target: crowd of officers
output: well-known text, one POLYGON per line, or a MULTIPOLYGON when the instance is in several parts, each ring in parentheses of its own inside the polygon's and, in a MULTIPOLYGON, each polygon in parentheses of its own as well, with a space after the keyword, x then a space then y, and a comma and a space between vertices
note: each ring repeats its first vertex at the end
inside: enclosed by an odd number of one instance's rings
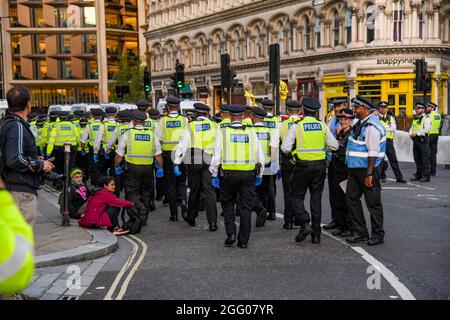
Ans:
MULTIPOLYGON (((337 98, 333 101, 334 115, 327 124, 319 119, 320 102, 305 96, 301 102, 290 100, 286 102, 287 115, 279 117, 274 115, 275 103, 271 100, 261 100, 261 107, 237 105, 220 105, 220 113, 210 117, 210 107, 201 103, 194 104, 195 112, 185 115, 180 112, 180 99, 168 96, 164 115, 152 107, 146 99, 137 102, 137 110, 125 110, 117 112, 117 108, 93 109, 89 112, 77 111, 72 115, 67 112, 52 112, 48 115, 30 116, 31 126, 36 136, 39 154, 47 159, 53 156, 57 172, 63 173, 64 143, 71 143, 70 167, 80 167, 94 186, 103 175, 115 176, 119 186, 117 192, 124 190, 126 199, 135 203, 135 209, 144 226, 147 222, 149 212, 155 210, 155 200, 161 201, 163 197, 170 210, 170 221, 178 221, 179 207, 183 218, 190 226, 195 226, 199 211, 205 209, 210 231, 217 230, 218 212, 216 202, 220 200, 227 238, 224 245, 231 246, 236 242, 239 247, 246 248, 250 237, 252 212, 256 212, 256 227, 263 227, 267 220, 276 220, 276 180, 282 179, 284 202, 284 229, 292 230, 294 225, 300 227, 295 241, 300 242, 310 235, 312 243, 320 244, 321 226, 321 200, 327 174, 330 193, 329 197, 332 210, 332 220, 324 229, 336 229, 332 234, 344 237, 349 243, 367 242, 369 246, 381 244, 384 240, 381 182, 386 179, 386 155, 399 183, 405 183, 397 161, 393 140, 396 127, 395 118, 388 114, 388 103, 382 102, 375 106, 366 98, 357 95, 349 104, 347 98, 337 98), (361 201, 363 194, 371 217, 372 232, 370 238, 361 201), (306 210, 304 200, 308 189, 310 193, 310 212, 306 210), (238 232, 235 221, 237 216, 241 217, 238 232)), ((437 134, 434 138, 438 113, 431 110, 435 105, 415 104, 416 115, 409 133, 414 140, 414 156, 418 170, 413 180, 429 181, 429 176, 435 174, 437 134)))

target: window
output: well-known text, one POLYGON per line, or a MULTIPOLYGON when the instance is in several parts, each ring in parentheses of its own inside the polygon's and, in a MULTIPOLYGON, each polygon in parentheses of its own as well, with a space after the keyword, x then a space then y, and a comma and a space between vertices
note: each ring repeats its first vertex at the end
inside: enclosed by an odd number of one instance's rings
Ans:
POLYGON ((257 58, 262 57, 263 57, 263 52, 262 47, 263 49, 263 44, 261 32, 259 28, 260 27, 257 27, 257 31, 256 46, 256 50, 257 58))
POLYGON ((312 46, 311 43, 311 29, 309 20, 306 16, 304 26, 305 33, 304 35, 305 41, 305 46, 306 50, 310 50, 312 46))
POLYGON ((338 46, 339 44, 340 38, 340 25, 338 13, 336 10, 334 14, 333 25, 333 30, 334 46, 338 46))
POLYGON ((31 26, 34 27, 44 27, 45 25, 43 17, 43 9, 41 8, 32 8, 30 9, 31 13, 31 26))
POLYGON ((352 14, 351 10, 347 10, 346 12, 345 19, 346 38, 346 42, 348 45, 351 41, 352 35, 352 14))
POLYGON ((380 80, 370 80, 366 81, 360 81, 358 84, 358 94, 367 98, 371 99, 373 103, 378 102, 381 100, 381 89, 382 85, 380 80))
POLYGON ((284 33, 283 28, 281 24, 281 22, 279 25, 278 40, 279 45, 280 49, 280 54, 284 54, 286 50, 285 51, 284 38, 284 33))
POLYGON ((82 26, 85 27, 95 27, 96 25, 96 20, 95 7, 82 7, 81 10, 82 22, 82 26))
POLYGON ((34 62, 33 60, 34 72, 34 78, 37 79, 48 79, 47 72, 47 67, 46 60, 35 60, 34 62))
POLYGON ((425 25, 425 20, 424 22, 425 16, 425 9, 423 3, 422 1, 422 3, 418 13, 419 23, 419 37, 420 39, 424 39, 425 25))
POLYGON ((85 61, 84 64, 84 77, 87 79, 98 79, 97 62, 98 61, 85 61))
POLYGON ((72 71, 71 66, 71 60, 61 60, 59 61, 60 65, 60 75, 61 79, 73 79, 72 71))
POLYGON ((393 29, 393 41, 396 42, 401 42, 402 40, 403 23, 404 7, 404 3, 401 1, 395 1, 397 2, 393 2, 393 24, 394 22, 393 29))
POLYGON ((70 54, 71 52, 71 36, 69 35, 57 35, 58 47, 58 52, 64 54, 70 54))
POLYGON ((13 74, 13 78, 14 80, 18 80, 23 79, 21 72, 21 65, 20 60, 13 60, 12 65, 13 74))
POLYGON ((84 53, 91 54, 97 52, 97 45, 96 40, 97 42, 96 35, 90 34, 85 34, 83 35, 82 36, 82 41, 84 48, 83 54, 84 53))
POLYGON ((10 26, 13 27, 20 27, 20 25, 18 21, 18 17, 17 6, 10 6, 9 12, 10 20, 10 26))
POLYGON ((16 34, 12 34, 11 36, 11 40, 12 54, 15 55, 19 55, 20 53, 20 35, 16 34))
POLYGON ((55 8, 55 26, 58 27, 67 27, 67 9, 65 8, 55 8))
POLYGON ((320 48, 321 46, 321 21, 319 17, 317 17, 316 20, 315 30, 316 36, 316 48, 320 48))
POLYGON ((35 34, 33 35, 32 36, 33 50, 33 54, 44 54, 46 53, 46 49, 45 38, 43 35, 35 34))
POLYGON ((367 39, 366 43, 371 43, 374 39, 375 26, 376 12, 376 6, 371 4, 367 6, 366 21, 367 39))

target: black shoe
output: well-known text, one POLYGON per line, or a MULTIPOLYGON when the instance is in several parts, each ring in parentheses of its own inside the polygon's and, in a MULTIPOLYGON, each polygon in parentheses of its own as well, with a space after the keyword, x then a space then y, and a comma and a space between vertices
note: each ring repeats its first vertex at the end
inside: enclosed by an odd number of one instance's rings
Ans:
POLYGON ((256 227, 261 227, 265 225, 265 224, 267 213, 266 209, 262 208, 257 214, 256 223, 256 227))
POLYGON ((397 181, 395 182, 400 183, 407 183, 407 182, 404 178, 400 178, 395 180, 397 181))
POLYGON ((218 228, 216 223, 211 223, 209 226, 209 230, 213 232, 217 230, 218 228))
POLYGON ((295 216, 294 219, 294 226, 301 226, 302 224, 302 223, 299 216, 295 216))
POLYGON ((333 231, 330 233, 334 236, 341 236, 342 230, 340 229, 338 229, 333 231))
POLYGON ((435 177, 436 176, 436 172, 432 172, 431 175, 431 176, 435 177))
POLYGON ((412 181, 418 181, 422 179, 422 177, 415 175, 414 176, 414 177, 409 180, 412 181))
POLYGON ((347 231, 343 231, 338 235, 341 237, 351 237, 353 236, 353 232, 349 230, 345 230, 347 231))
POLYGON ((355 235, 352 237, 345 238, 346 242, 353 244, 361 242, 365 242, 368 241, 368 237, 367 236, 363 236, 355 235))
POLYGON ((311 242, 314 244, 320 244, 321 241, 320 236, 321 235, 312 235, 311 238, 311 242))
POLYGON ((188 219, 184 220, 192 227, 195 227, 196 225, 195 218, 193 219, 188 219))
POLYGON ((181 211, 182 217, 186 222, 187 220, 187 208, 186 201, 183 200, 181 203, 181 211))
POLYGON ((283 228, 287 230, 292 230, 293 228, 293 223, 284 223, 283 228))
POLYGON ((226 239, 225 242, 225 246, 232 246, 236 241, 236 235, 234 234, 228 234, 226 239))
POLYGON ((430 177, 425 177, 421 179, 420 178, 419 182, 430 182, 430 177))
POLYGON ((266 219, 271 221, 275 221, 276 220, 276 216, 275 212, 271 212, 273 213, 269 213, 266 219))
POLYGON ((151 200, 149 204, 149 211, 151 211, 151 212, 156 210, 156 208, 155 204, 153 200, 151 200))
POLYGON ((336 222, 332 221, 331 222, 324 226, 323 229, 328 230, 334 229, 338 228, 338 226, 336 222))
POLYGON ((380 182, 385 183, 386 183, 386 178, 382 178, 381 177, 380 182))
POLYGON ((309 223, 304 223, 301 227, 298 234, 295 239, 296 242, 300 242, 306 239, 307 236, 313 233, 313 231, 309 223))
POLYGON ((169 219, 170 221, 177 222, 178 220, 178 216, 176 215, 171 215, 169 219))
POLYGON ((247 244, 242 243, 238 241, 237 246, 243 249, 246 249, 247 248, 247 244))
POLYGON ((164 197, 163 202, 162 200, 162 205, 165 206, 167 206, 169 203, 169 201, 167 197, 164 197))
POLYGON ((380 245, 384 243, 383 239, 377 238, 371 238, 367 243, 368 246, 373 246, 380 245))

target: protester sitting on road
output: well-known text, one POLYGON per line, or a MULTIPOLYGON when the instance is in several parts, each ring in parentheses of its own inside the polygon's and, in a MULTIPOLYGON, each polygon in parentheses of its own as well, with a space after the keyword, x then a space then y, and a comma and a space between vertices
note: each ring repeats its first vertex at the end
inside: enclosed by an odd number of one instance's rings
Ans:
POLYGON ((73 168, 70 174, 71 181, 68 189, 69 195, 69 213, 70 217, 77 220, 83 217, 87 204, 88 198, 90 195, 90 191, 84 183, 83 178, 84 172, 79 168, 73 168))
POLYGON ((106 228, 116 235, 120 235, 128 233, 129 231, 119 227, 119 220, 120 208, 129 208, 134 206, 134 202, 122 200, 114 194, 116 186, 114 177, 108 177, 102 177, 99 181, 103 188, 99 189, 88 199, 85 215, 80 219, 79 224, 81 227, 90 228, 106 228))

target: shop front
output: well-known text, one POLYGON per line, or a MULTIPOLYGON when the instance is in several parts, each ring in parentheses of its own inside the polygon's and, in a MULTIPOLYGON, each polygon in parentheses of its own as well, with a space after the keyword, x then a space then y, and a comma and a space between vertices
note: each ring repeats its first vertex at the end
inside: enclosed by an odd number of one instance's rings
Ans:
POLYGON ((196 91, 196 100, 200 101, 209 106, 210 105, 209 96, 209 91, 207 87, 206 78, 207 77, 196 77, 194 80, 195 85, 197 90, 196 91))
POLYGON ((329 106, 331 102, 334 98, 341 97, 349 97, 349 86, 345 75, 330 75, 323 77, 323 91, 324 97, 323 101, 324 109, 324 114, 326 115, 333 110, 329 106))

